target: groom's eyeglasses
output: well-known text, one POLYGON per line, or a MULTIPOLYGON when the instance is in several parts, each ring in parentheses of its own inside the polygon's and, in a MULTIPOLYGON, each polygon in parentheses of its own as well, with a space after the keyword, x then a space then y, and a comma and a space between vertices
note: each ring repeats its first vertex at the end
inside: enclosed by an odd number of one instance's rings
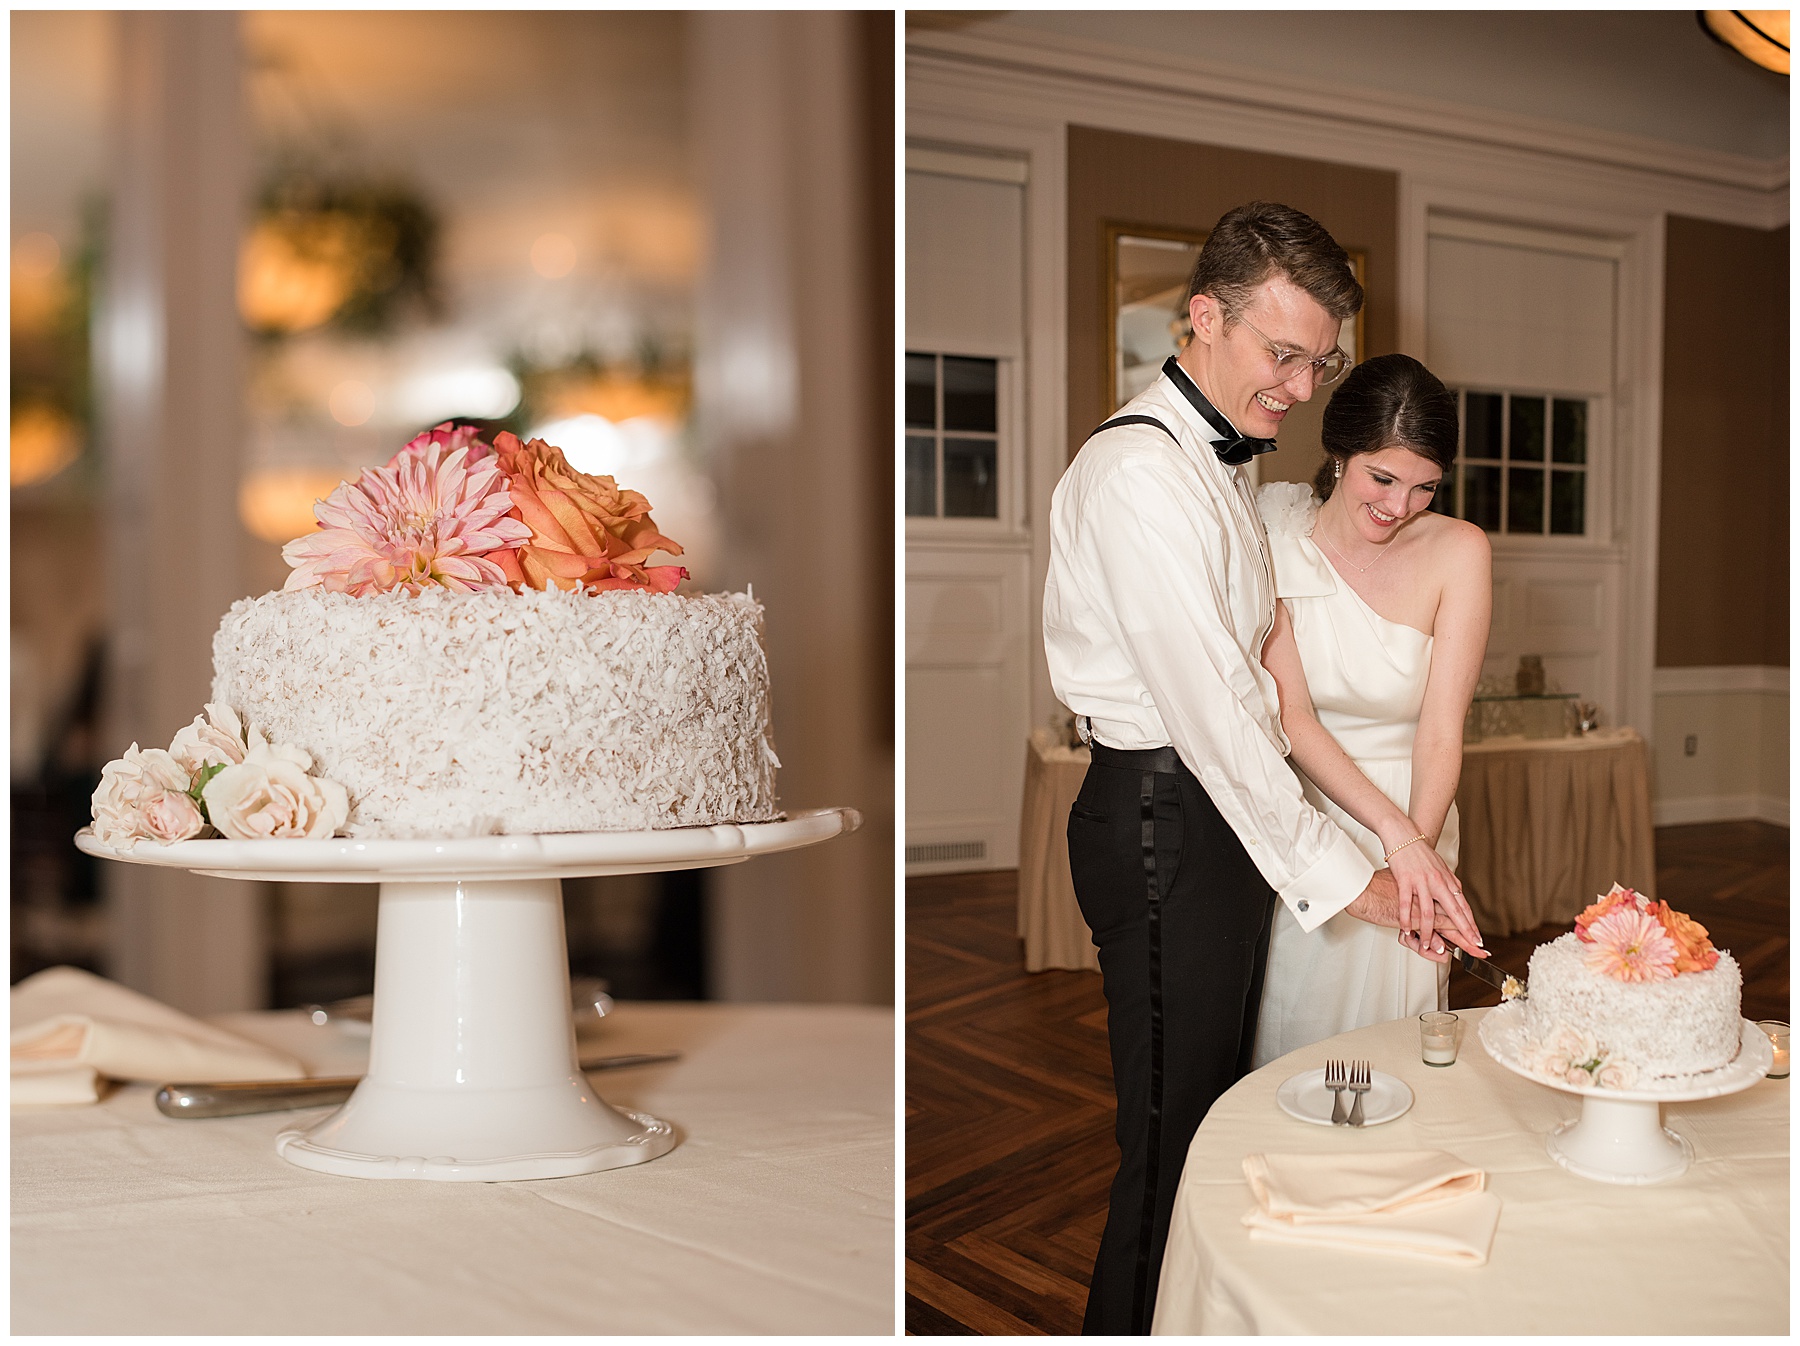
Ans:
POLYGON ((1276 383, 1285 383, 1295 378, 1305 369, 1310 368, 1316 388, 1334 384, 1354 363, 1340 348, 1322 357, 1310 357, 1304 352, 1280 345, 1269 338, 1253 325, 1240 312, 1232 315, 1262 341, 1272 361, 1276 383))

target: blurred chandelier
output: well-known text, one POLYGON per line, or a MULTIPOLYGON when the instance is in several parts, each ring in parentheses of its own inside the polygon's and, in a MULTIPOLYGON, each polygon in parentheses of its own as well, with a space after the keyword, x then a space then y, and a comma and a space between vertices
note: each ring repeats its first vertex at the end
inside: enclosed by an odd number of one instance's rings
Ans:
POLYGON ((1734 50, 1759 66, 1783 75, 1790 74, 1790 54, 1789 49, 1790 11, 1776 11, 1699 11, 1698 16, 1701 26, 1713 39, 1734 50))

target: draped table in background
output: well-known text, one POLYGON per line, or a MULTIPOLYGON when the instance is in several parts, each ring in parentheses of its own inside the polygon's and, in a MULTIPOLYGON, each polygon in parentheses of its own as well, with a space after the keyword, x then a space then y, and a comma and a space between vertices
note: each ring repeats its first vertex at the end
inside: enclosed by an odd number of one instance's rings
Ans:
MULTIPOLYGON (((1483 932, 1497 936, 1568 922, 1616 881, 1655 897, 1655 864, 1647 747, 1635 729, 1601 729, 1575 739, 1496 740, 1466 745, 1457 802, 1461 818, 1462 846, 1458 872, 1483 932)), ((1062 746, 1048 730, 1038 729, 1028 743, 1020 842, 1018 926, 1028 972, 1052 968, 1098 970, 1097 954, 1076 902, 1065 848, 1068 812, 1088 766, 1087 749, 1062 746)))
MULTIPOLYGON (((197 1334, 890 1334, 893 1328, 894 1203, 893 1016, 888 1010, 831 1006, 768 1006, 624 1002, 582 1046, 587 1054, 681 1051, 680 1061, 593 1076, 606 1101, 672 1121, 681 1139, 674 1151, 646 1164, 569 1178, 502 1183, 375 1182, 310 1173, 275 1154, 274 1135, 305 1112, 175 1121, 155 1112, 151 1085, 125 1086, 94 1107, 12 1112, 12 1326, 14 1333, 197 1334)), ((220 1025, 297 1055, 319 1074, 360 1073, 368 1045, 289 1013, 221 1016, 220 1025)))
POLYGON ((1494 740, 1465 745, 1457 797, 1462 839, 1458 873, 1480 928, 1489 935, 1507 935, 1549 924, 1566 924, 1616 881, 1654 898, 1656 880, 1647 747, 1637 730, 1625 727, 1593 731, 1579 738, 1539 740, 1494 740))
POLYGON ((1087 748, 1062 745, 1048 729, 1033 730, 1027 750, 1021 822, 1018 892, 1018 934, 1023 942, 1026 971, 1035 972, 1047 969, 1099 970, 1098 956, 1075 897, 1067 851, 1066 831, 1070 807, 1077 795, 1089 763, 1087 748))
POLYGON ((1576 1177, 1557 1167, 1544 1150, 1544 1135, 1580 1111, 1582 1099, 1523 1079, 1493 1062, 1476 1037, 1480 1011, 1464 1011, 1459 1060, 1446 1069, 1421 1064, 1418 1025, 1410 1018, 1361 1029, 1287 1055, 1240 1081, 1215 1103, 1189 1147, 1165 1256, 1153 1331, 1174 1334, 1786 1334, 1789 1308, 1789 1082, 1766 1079, 1733 1096, 1662 1105, 1663 1123, 1693 1144, 1693 1166, 1677 1180, 1646 1186, 1613 1185, 1576 1177), (1343 1250, 1252 1242, 1240 1218, 1254 1204, 1241 1167, 1247 1153, 1359 1153, 1440 1149, 1484 1170, 1503 1207, 1487 1264, 1473 1268, 1343 1250), (1415 1106, 1395 1122, 1359 1130, 1304 1123, 1279 1110, 1275 1096, 1282 1082, 1329 1059, 1365 1059, 1413 1089, 1415 1106))

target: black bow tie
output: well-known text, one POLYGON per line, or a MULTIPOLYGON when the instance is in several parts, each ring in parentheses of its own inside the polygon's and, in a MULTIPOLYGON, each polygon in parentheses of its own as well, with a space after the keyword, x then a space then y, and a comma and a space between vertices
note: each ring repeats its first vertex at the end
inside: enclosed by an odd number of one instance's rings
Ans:
POLYGON ((1226 418, 1212 405, 1184 369, 1179 366, 1176 357, 1170 356, 1161 369, 1195 408, 1212 429, 1223 438, 1212 446, 1220 461, 1231 466, 1243 465, 1257 455, 1274 451, 1278 446, 1273 439, 1251 437, 1239 434, 1226 418))

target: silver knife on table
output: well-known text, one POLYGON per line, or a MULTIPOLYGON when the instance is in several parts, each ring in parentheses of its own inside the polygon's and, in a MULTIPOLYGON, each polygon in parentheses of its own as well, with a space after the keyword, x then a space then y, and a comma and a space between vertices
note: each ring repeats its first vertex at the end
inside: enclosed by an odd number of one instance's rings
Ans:
POLYGON ((1451 961, 1476 977, 1501 990, 1504 1000, 1527 999, 1527 984, 1525 979, 1506 972, 1488 960, 1475 957, 1454 944, 1451 948, 1451 961))
MULTIPOLYGON (((180 1119, 220 1117, 333 1105, 345 1102, 362 1077, 351 1076, 286 1080, 241 1081, 202 1083, 168 1083, 159 1088, 155 1100, 158 1110, 167 1116, 180 1119)), ((578 1063, 583 1072, 617 1069, 678 1060, 679 1052, 633 1054, 583 1059, 578 1063)))

